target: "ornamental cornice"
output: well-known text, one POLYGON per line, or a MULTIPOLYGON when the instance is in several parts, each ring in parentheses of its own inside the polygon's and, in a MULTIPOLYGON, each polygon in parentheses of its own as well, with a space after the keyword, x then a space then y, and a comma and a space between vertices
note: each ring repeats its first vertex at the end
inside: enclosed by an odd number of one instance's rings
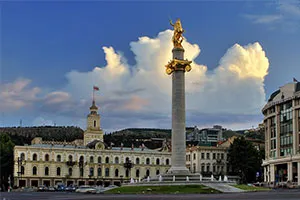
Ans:
POLYGON ((296 94, 292 96, 284 99, 282 99, 278 101, 273 101, 269 102, 263 107, 262 112, 263 112, 267 109, 275 105, 276 105, 292 100, 299 98, 300 98, 300 92, 299 94, 295 93, 296 94))

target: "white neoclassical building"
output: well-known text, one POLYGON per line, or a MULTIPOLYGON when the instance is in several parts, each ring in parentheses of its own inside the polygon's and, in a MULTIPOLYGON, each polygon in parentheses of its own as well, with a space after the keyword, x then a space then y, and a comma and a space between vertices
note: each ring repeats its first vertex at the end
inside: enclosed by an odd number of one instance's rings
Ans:
POLYGON ((264 181, 269 183, 290 181, 295 182, 300 186, 300 137, 299 139, 300 131, 300 82, 292 82, 281 87, 271 95, 267 103, 262 110, 264 116, 265 138, 265 160, 263 161, 264 171, 264 181))
POLYGON ((213 174, 214 175, 226 175, 227 173, 227 157, 228 147, 226 146, 191 146, 193 147, 188 147, 186 150, 186 163, 189 170, 193 173, 200 173, 203 175, 213 174))
POLYGON ((84 139, 71 142, 66 142, 44 141, 39 136, 33 139, 31 145, 19 146, 15 146, 14 151, 14 183, 18 186, 28 186, 49 185, 53 186, 59 183, 63 183, 67 185, 105 185, 114 184, 118 185, 125 180, 132 178, 138 180, 148 176, 152 177, 166 172, 170 168, 171 162, 171 152, 165 147, 160 150, 150 150, 143 146, 138 148, 134 147, 130 148, 120 147, 107 147, 103 140, 103 132, 100 127, 100 116, 94 100, 87 118, 87 128, 84 134, 84 139))

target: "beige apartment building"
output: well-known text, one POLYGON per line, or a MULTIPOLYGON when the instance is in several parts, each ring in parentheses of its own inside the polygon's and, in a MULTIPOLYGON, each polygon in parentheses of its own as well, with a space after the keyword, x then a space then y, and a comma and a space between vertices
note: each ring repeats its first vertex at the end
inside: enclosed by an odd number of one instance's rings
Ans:
POLYGON ((187 167, 190 171, 192 173, 200 173, 203 175, 207 174, 220 175, 226 175, 227 173, 227 152, 228 148, 226 147, 218 146, 191 146, 193 147, 188 147, 186 150, 186 161, 187 167))
POLYGON ((300 142, 299 138, 300 130, 300 82, 292 82, 281 87, 272 94, 271 95, 267 103, 262 110, 264 116, 265 138, 265 160, 263 161, 264 173, 264 181, 269 183, 290 181, 295 182, 300 186, 300 153, 299 148, 300 142))

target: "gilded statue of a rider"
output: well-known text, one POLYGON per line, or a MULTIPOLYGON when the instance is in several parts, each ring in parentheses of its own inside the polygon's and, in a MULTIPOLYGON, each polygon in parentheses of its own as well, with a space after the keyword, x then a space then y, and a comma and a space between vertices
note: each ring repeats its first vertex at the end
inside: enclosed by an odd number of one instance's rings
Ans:
POLYGON ((174 48, 183 48, 181 44, 183 40, 183 36, 182 35, 184 31, 184 29, 182 27, 180 19, 177 19, 177 20, 174 25, 172 22, 172 20, 170 20, 170 24, 174 27, 174 33, 172 39, 172 43, 173 41, 174 48))

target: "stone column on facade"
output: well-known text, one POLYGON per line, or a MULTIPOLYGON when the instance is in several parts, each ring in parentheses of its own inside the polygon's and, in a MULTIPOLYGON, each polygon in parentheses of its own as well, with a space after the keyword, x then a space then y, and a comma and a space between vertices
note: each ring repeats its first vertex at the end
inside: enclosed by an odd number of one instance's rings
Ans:
POLYGON ((275 182, 275 168, 274 164, 270 164, 270 182, 275 182))
POLYGON ((300 185, 300 162, 298 162, 297 165, 297 179, 299 180, 297 180, 299 187, 300 185))
POLYGON ((265 153, 267 160, 270 158, 271 141, 271 131, 270 129, 271 119, 267 118, 269 119, 266 119, 266 125, 267 129, 265 137, 265 142, 266 140, 265 145, 266 143, 265 148, 265 153))
POLYGON ((293 100, 292 103, 292 115, 293 119, 292 120, 293 136, 293 147, 292 154, 296 154, 298 149, 297 149, 298 147, 297 138, 298 133, 297 128, 297 118, 296 111, 294 107, 295 107, 295 100, 293 100))
MULTIPOLYGON (((299 127, 298 120, 299 120, 298 118, 300 110, 300 109, 297 109, 295 112, 295 119, 296 119, 294 127, 293 131, 294 129, 296 133, 295 136, 296 134, 296 141, 295 139, 296 144, 299 144, 299 139, 300 141, 299 134, 299 127)), ((296 145, 296 149, 295 154, 298 154, 299 152, 299 145, 296 145)))
POLYGON ((287 169, 288 181, 292 181, 293 177, 292 165, 292 161, 290 162, 288 162, 287 165, 287 169))
POLYGON ((267 182, 267 166, 264 166, 264 182, 267 182))
POLYGON ((275 116, 276 124, 276 158, 279 158, 280 156, 280 109, 279 111, 280 107, 279 105, 276 105, 276 118, 275 116))

